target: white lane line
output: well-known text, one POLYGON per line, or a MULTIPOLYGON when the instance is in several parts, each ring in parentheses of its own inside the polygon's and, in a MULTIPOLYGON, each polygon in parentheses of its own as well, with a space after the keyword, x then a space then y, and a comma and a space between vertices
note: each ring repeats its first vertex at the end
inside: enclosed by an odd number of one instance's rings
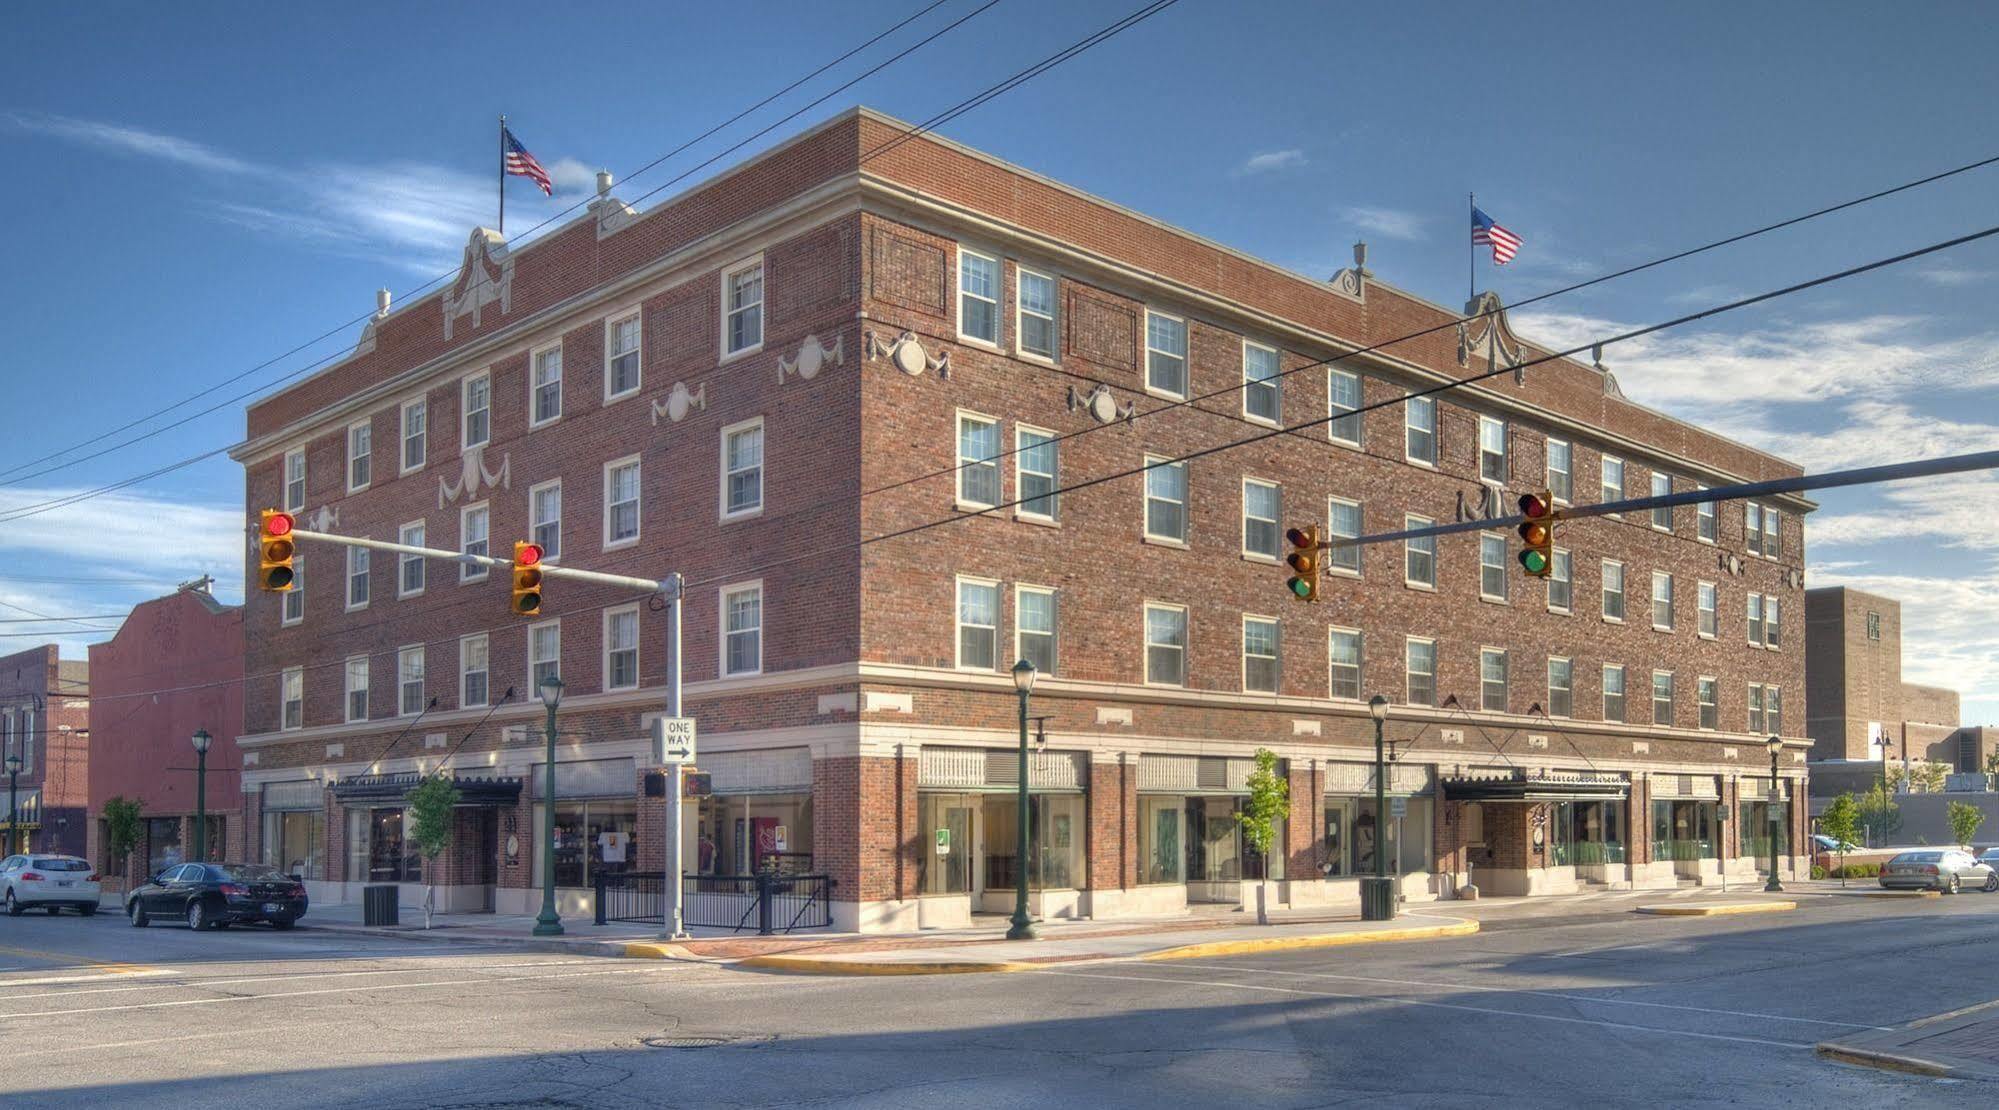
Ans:
MULTIPOLYGON (((313 978, 345 978, 350 977, 431 973, 441 970, 508 970, 520 968, 575 966, 583 964, 600 964, 601 960, 582 960, 544 961, 495 964, 462 969, 419 967, 331 972, 297 972, 266 976, 219 978, 178 978, 168 981, 127 986, 44 992, 8 996, 0 994, 0 1005, 48 997, 76 997, 86 995, 147 990, 196 989, 211 986, 288 981, 313 978)), ((167 969, 146 974, 172 974, 167 969)), ((130 979, 130 974, 110 978, 130 979)), ((9 1016, 0 1011, 0 1017, 9 1016)))
POLYGON ((1147 977, 1050 970, 1036 970, 1023 973, 1081 978, 1224 988, 1416 1007, 1445 1009, 1507 1018, 1591 1026, 1622 1031, 1750 1044, 1810 1051, 1812 1044, 1751 1037, 1659 1028, 1619 1022, 1531 1013, 1399 997, 1309 990, 1237 982, 1147 977))
POLYGON ((1202 970, 1211 970, 1338 980, 1541 997, 1585 1003, 1650 1008, 1794 1023, 1810 1023, 1858 1030, 1885 1031, 1891 1027, 1787 1016, 1768 1013, 1600 997, 1556 991, 1407 979, 1243 967, 1236 965, 1212 965, 1180 963, 1176 966, 1202 970))
POLYGON ((1683 939, 1670 941, 1656 941, 1586 948, 1547 954, 1547 958, 1561 958, 1578 957, 1610 952, 1643 950, 1687 943, 1683 939))
POLYGON ((11 987, 94 982, 113 980, 127 980, 140 977, 152 977, 176 974, 171 968, 146 968, 129 971, 107 972, 67 976, 43 977, 0 981, 0 989, 11 987))

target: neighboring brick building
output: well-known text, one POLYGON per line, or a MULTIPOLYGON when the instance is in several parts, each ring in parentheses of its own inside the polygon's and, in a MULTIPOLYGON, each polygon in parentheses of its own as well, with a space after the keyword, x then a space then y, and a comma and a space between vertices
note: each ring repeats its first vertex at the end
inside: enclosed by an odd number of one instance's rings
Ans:
MULTIPOLYGON (((1546 482, 1577 501, 1796 474, 1797 467, 1627 401, 1603 368, 1564 360, 1410 404, 1405 391, 1540 354, 1499 324, 1453 328, 1454 313, 1350 269, 1322 282, 1290 273, 933 136, 897 143, 903 124, 854 110, 641 215, 605 194, 586 216, 518 250, 475 230, 458 280, 443 292, 377 317, 353 356, 253 406, 245 444, 246 512, 283 503, 325 530, 497 553, 532 536, 586 569, 687 577, 685 695, 717 793, 689 817, 688 869, 738 874, 786 852, 837 878, 836 921, 850 928, 917 928, 1011 906, 1016 695, 1005 669, 1020 655, 1043 665, 1031 708, 1044 716, 1030 777, 1037 913, 1110 917, 1241 898, 1245 877, 1270 876, 1292 904, 1351 903, 1381 837, 1410 899, 1453 897, 1468 880, 1500 893, 1701 881, 1750 869, 1769 789, 1765 734, 1796 726, 1803 683, 1802 498, 1562 525, 1556 582, 1524 581, 1501 533, 1366 548, 1311 607, 1288 598, 1277 562, 1283 526, 1308 519, 1371 533, 1469 513, 1546 482), (1295 810, 1273 859, 1245 852, 1234 821, 1256 747, 1286 760, 1295 810), (1047 491, 1359 404, 1387 406, 1300 433, 1049 497, 1047 491), (1392 812, 1374 814, 1368 695, 1391 698, 1392 812), (1427 328, 1438 333, 1271 383, 1265 376, 1427 328), (1248 387, 1169 414, 1126 420, 1129 410, 1243 385, 1248 387), (921 525, 996 504, 1003 510, 930 528, 921 525)), ((533 686, 550 669, 565 681, 556 794, 557 870, 573 910, 592 871, 662 865, 660 802, 645 795, 645 725, 661 708, 663 618, 642 597, 552 580, 538 620, 507 615, 505 578, 305 544, 302 594, 251 594, 246 610, 245 827, 276 805, 316 814, 329 839, 320 897, 348 897, 360 881, 416 882, 397 803, 410 774, 448 764, 471 794, 443 880, 454 904, 533 909, 542 743, 533 686)), ((1803 743, 1781 758, 1789 798, 1802 780, 1803 743)))
POLYGON ((108 882, 130 882, 151 874, 165 865, 193 859, 197 760, 191 739, 198 729, 211 735, 206 771, 207 858, 239 860, 245 844, 242 822, 241 757, 235 741, 242 722, 243 608, 217 602, 205 581, 136 605, 111 640, 89 646, 93 693, 90 710, 93 758, 89 771, 90 855, 108 882), (141 802, 141 837, 129 859, 111 859, 104 841, 103 805, 113 796, 141 802))
MULTIPOLYGON (((28 850, 83 855, 87 847, 86 816, 89 759, 88 710, 90 689, 88 665, 81 661, 63 661, 55 644, 0 657, 0 756, 20 756, 22 768, 15 781, 16 813, 28 850)), ((0 829, 7 828, 9 777, 0 769, 0 829)))
POLYGON ((1831 587, 1806 590, 1807 735, 1813 740, 1813 761, 1880 761, 1885 757, 1937 761, 1963 771, 1980 770, 1988 753, 1978 732, 1961 729, 1959 692, 1945 688, 1907 683, 1902 680, 1903 626, 1900 601, 1844 587, 1831 587))

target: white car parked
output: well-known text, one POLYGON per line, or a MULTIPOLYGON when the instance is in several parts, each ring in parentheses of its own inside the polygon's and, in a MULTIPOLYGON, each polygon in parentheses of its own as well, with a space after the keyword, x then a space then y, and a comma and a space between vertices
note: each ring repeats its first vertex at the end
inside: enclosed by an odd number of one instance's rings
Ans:
POLYGON ((26 908, 38 906, 55 916, 64 906, 74 907, 86 916, 96 914, 99 905, 101 886, 93 866, 85 859, 61 855, 14 855, 0 861, 0 900, 9 916, 19 916, 26 908))

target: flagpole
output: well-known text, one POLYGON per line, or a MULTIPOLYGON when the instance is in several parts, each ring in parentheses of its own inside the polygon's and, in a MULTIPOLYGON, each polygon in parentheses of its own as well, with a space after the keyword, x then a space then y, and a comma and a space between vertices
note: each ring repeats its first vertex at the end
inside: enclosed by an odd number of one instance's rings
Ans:
MULTIPOLYGON (((1468 253, 1468 305, 1476 296, 1476 281, 1475 274, 1476 246, 1472 242, 1468 233, 1467 243, 1468 253)), ((1467 226, 1475 225, 1476 217, 1475 194, 1468 192, 1468 215, 1470 222, 1467 226)))
POLYGON ((504 194, 506 149, 505 138, 506 130, 505 123, 506 117, 502 114, 499 118, 498 210, 498 231, 504 241, 504 194))

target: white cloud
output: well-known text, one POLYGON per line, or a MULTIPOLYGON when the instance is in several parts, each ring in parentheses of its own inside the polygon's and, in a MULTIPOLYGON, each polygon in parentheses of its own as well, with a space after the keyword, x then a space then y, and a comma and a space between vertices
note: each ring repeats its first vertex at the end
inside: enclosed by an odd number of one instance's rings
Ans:
POLYGON ((1393 208, 1369 206, 1350 206, 1341 210, 1340 217, 1362 233, 1398 240, 1419 240, 1425 238, 1424 218, 1412 212, 1393 208))
POLYGON ((1974 575, 1944 577, 1905 573, 1828 572, 1817 567, 1811 578, 1811 586, 1846 586, 1898 599, 1903 606, 1903 680, 1957 689, 1966 703, 1967 723, 1977 723, 1999 695, 1999 623, 1990 620, 1990 599, 1999 593, 1999 562, 1974 575))
POLYGON ((132 155, 161 159, 192 168, 228 174, 255 174, 263 172, 263 168, 196 141, 104 122, 74 119, 60 116, 35 116, 15 114, 10 117, 16 125, 26 130, 132 155))
POLYGON ((1992 271, 1966 268, 1950 265, 1947 260, 1940 260, 1937 264, 1914 270, 1912 275, 1920 280, 1942 287, 1953 288, 1975 284, 1990 279, 1992 271))
POLYGON ((1235 172, 1238 177, 1298 167, 1307 164, 1307 157, 1301 149, 1285 149, 1255 154, 1248 158, 1235 172))
POLYGON ((559 195, 577 193, 595 195, 596 169, 576 159, 564 157, 548 164, 547 168, 555 192, 559 195))
POLYGON ((228 589, 243 581, 243 558, 248 549, 246 517, 240 509, 179 501, 131 492, 114 492, 32 515, 5 519, 14 509, 80 493, 83 489, 11 488, 0 492, 0 551, 59 557, 65 576, 128 574, 151 580, 181 581, 212 573, 228 589), (116 550, 100 550, 94 538, 105 536, 123 537, 116 550))

